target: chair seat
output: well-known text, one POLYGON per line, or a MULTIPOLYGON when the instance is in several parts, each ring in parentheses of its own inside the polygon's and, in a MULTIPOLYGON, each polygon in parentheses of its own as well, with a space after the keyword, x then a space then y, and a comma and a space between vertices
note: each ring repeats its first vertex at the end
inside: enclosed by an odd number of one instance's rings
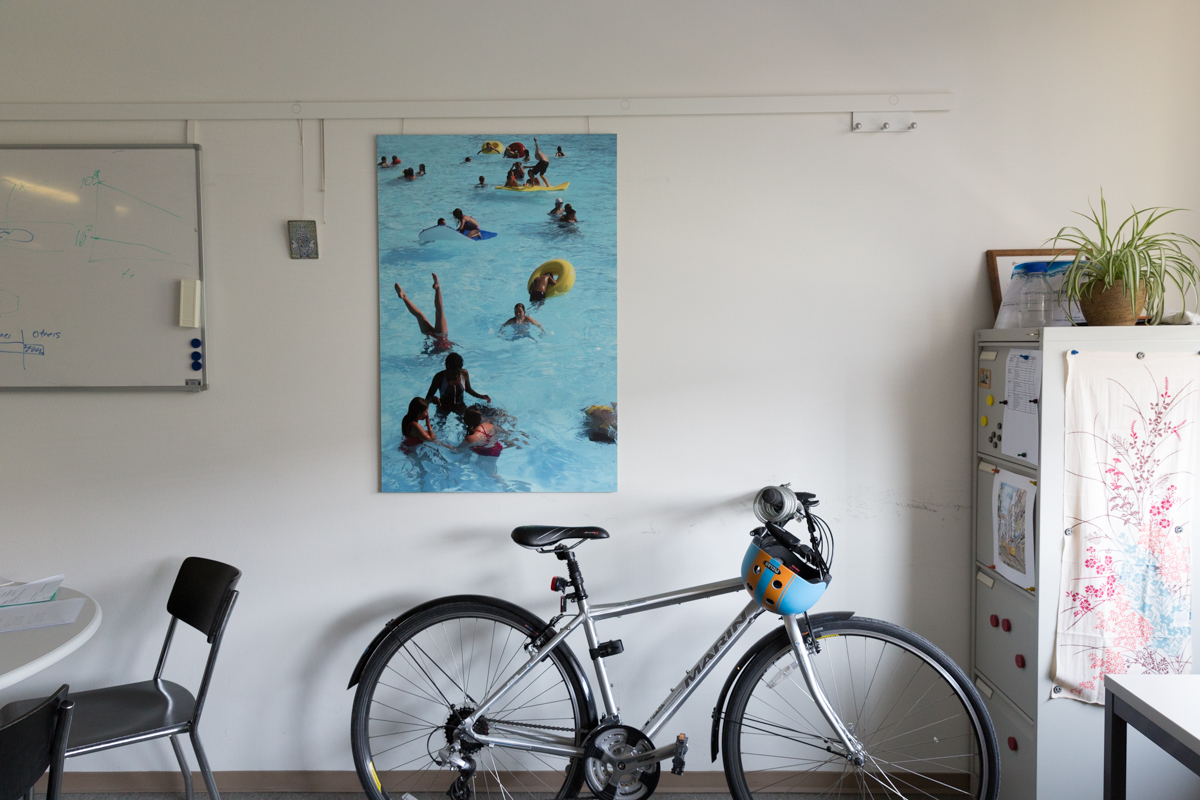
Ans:
MULTIPOLYGON (((135 683, 87 691, 70 693, 68 697, 75 702, 74 716, 68 739, 67 756, 77 755, 119 745, 132 738, 152 738, 186 730, 193 714, 196 700, 187 689, 171 681, 160 680, 135 683)), ((36 699, 9 703, 0 709, 0 726, 19 716, 42 701, 36 699)))
POLYGON ((516 528, 511 532, 511 537, 518 545, 531 549, 542 548, 566 539, 609 539, 609 533, 600 527, 571 527, 530 525, 516 528))

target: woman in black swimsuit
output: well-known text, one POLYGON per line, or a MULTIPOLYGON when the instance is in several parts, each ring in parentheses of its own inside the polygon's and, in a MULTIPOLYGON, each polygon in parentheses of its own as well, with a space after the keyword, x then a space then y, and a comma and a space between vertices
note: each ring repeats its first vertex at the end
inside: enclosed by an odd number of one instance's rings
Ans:
POLYGON ((463 358, 457 353, 450 353, 445 360, 445 369, 439 372, 433 377, 425 399, 439 408, 442 413, 460 412, 465 411, 464 392, 489 403, 492 402, 490 396, 476 392, 471 386, 469 374, 463 367, 463 358))

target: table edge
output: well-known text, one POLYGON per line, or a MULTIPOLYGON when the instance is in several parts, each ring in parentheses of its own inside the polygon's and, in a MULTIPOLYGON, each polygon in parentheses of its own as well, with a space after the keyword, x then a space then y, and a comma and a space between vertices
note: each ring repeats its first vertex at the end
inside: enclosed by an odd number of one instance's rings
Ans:
POLYGON ((99 603, 89 596, 79 593, 95 606, 96 611, 91 621, 80 633, 53 650, 26 664, 10 672, 0 676, 0 689, 6 689, 36 674, 46 668, 68 656, 88 641, 93 636, 100 625, 103 615, 102 609, 99 603))

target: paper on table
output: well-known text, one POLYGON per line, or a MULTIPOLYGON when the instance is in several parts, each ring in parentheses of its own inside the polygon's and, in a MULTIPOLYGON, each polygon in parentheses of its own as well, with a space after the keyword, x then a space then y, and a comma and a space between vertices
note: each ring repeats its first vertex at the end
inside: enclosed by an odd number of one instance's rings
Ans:
POLYGON ((52 598, 65 578, 62 574, 27 583, 10 583, 6 585, 0 585, 0 607, 10 605, 42 602, 52 598))
POLYGON ((1011 349, 1006 364, 1005 407, 1001 440, 1001 452, 1005 455, 1017 457, 1037 466, 1039 458, 1038 445, 1039 400, 1041 385, 1040 350, 1011 349))
POLYGON ((991 494, 991 512, 993 535, 993 555, 995 559, 995 567, 998 573, 1022 588, 1034 588, 1035 551, 1033 531, 1034 509, 1036 486, 1031 479, 1000 468, 996 473, 991 494))
POLYGON ((15 606, 0 607, 0 632, 13 631, 75 623, 84 603, 84 597, 75 598, 15 606))

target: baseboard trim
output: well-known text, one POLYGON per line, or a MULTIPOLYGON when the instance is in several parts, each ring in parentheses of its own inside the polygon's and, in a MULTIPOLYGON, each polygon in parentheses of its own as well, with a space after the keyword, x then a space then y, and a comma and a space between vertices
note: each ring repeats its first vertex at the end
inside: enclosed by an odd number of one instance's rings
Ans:
MULTIPOLYGON (((219 771, 214 773, 219 792, 294 792, 361 793, 362 789, 356 773, 352 771, 219 771)), ((69 793, 177 793, 182 791, 182 777, 179 772, 65 772, 62 791, 69 793)), ((693 771, 677 777, 664 769, 657 791, 668 793, 728 793, 728 788, 722 771, 693 771)), ((193 772, 193 784, 199 794, 204 792, 201 773, 193 772)), ((44 792, 46 779, 44 775, 37 785, 38 792, 44 792)))

